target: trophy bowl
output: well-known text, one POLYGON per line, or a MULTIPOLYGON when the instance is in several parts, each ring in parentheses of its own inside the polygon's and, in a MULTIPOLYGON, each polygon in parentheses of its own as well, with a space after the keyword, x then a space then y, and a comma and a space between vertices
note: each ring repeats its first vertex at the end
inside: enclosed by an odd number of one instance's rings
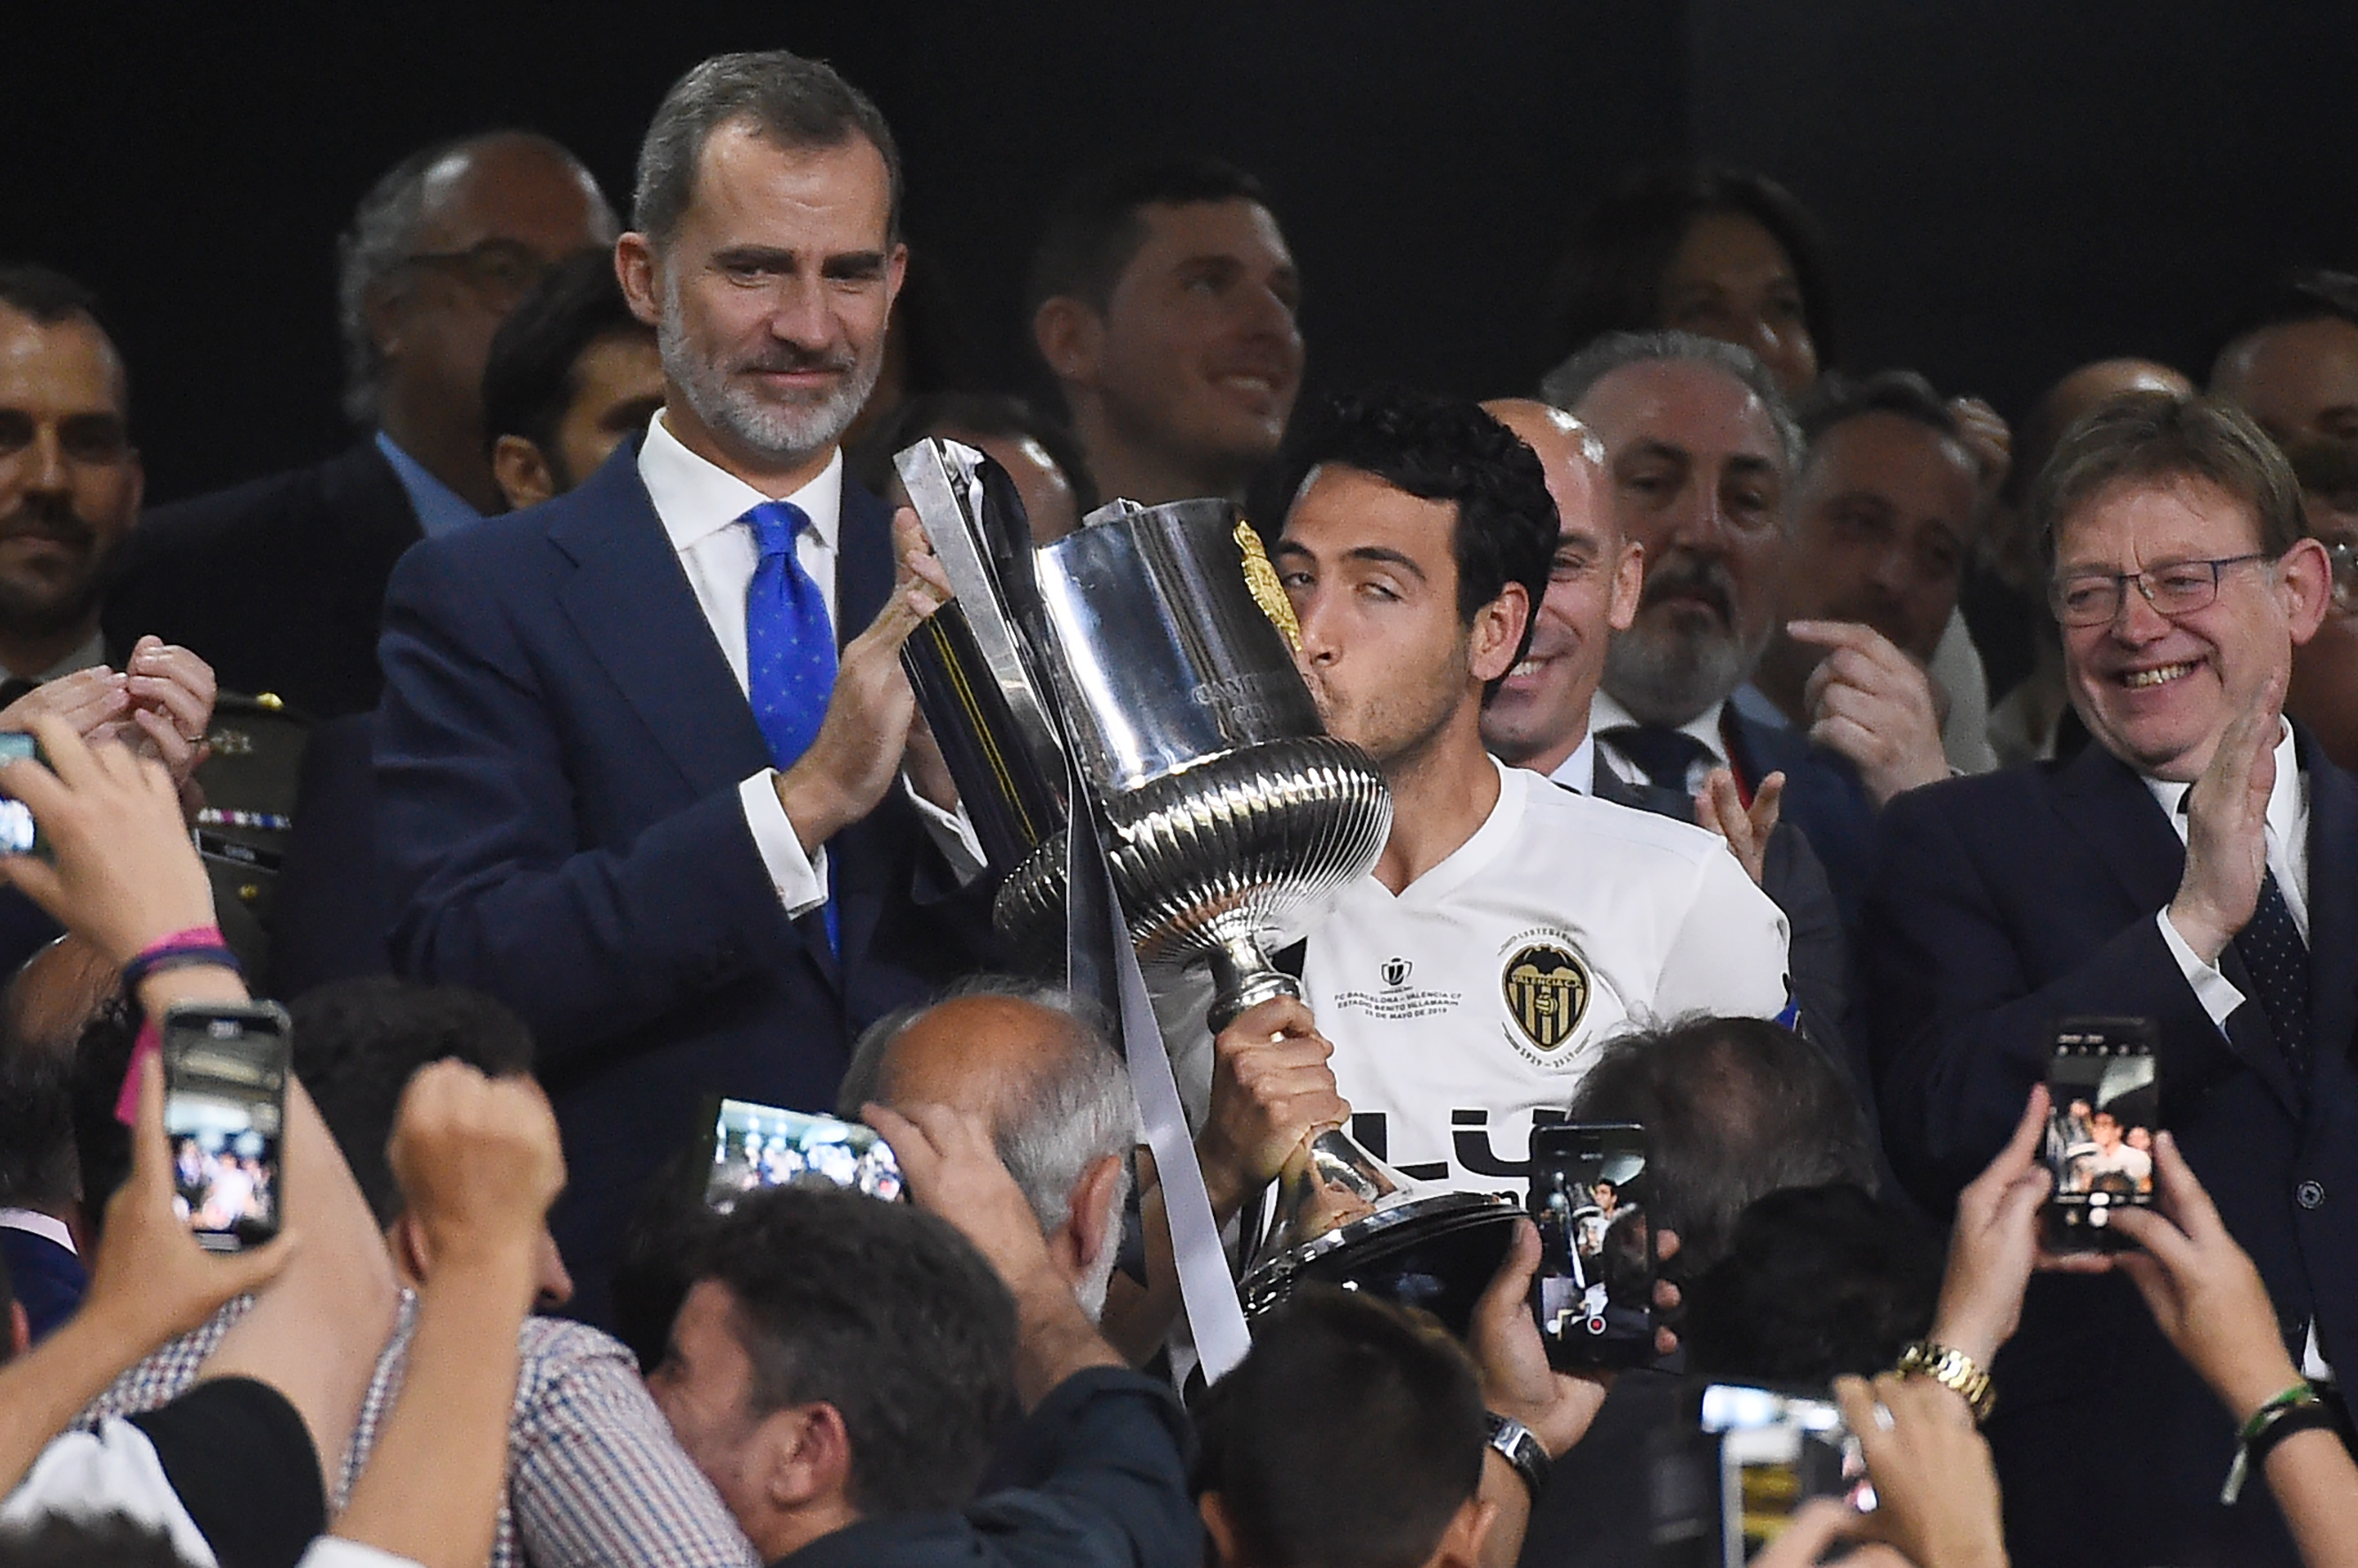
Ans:
MULTIPOLYGON (((1020 506, 993 467, 969 449, 929 439, 900 454, 895 462, 957 595, 907 654, 914 684, 1002 881, 993 921, 1018 946, 1043 957, 1066 939, 1067 811, 1095 811, 1130 938, 1143 960, 1207 965, 1215 985, 1209 1024, 1215 1034, 1249 1006, 1300 989, 1266 954, 1267 933, 1305 930, 1336 892, 1371 870, 1390 833, 1391 803, 1379 770, 1356 745, 1327 735, 1295 662, 1293 609, 1255 532, 1230 503, 1203 499, 1148 507, 1118 501, 1091 514, 1078 531, 1034 550, 1022 544, 1020 506)), ((1505 1251, 1518 1210, 1510 1199, 1434 1191, 1378 1161, 1339 1128, 1307 1139, 1280 1181, 1277 1217, 1241 1287, 1249 1317, 1270 1308, 1303 1278, 1345 1281, 1430 1308, 1459 1332, 1505 1251)))

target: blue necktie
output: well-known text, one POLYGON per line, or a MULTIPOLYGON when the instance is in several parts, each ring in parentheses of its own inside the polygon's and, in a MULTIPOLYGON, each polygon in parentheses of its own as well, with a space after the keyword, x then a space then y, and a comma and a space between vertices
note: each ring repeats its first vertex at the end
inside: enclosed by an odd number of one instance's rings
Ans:
MULTIPOLYGON (((837 671, 836 646, 823 593, 797 559, 795 541, 810 520, 799 507, 780 500, 756 505, 741 519, 752 529, 760 557, 748 589, 746 622, 749 698, 775 768, 786 770, 806 752, 820 729, 837 671)), ((829 945, 839 953, 838 917, 832 896, 824 908, 829 945)))

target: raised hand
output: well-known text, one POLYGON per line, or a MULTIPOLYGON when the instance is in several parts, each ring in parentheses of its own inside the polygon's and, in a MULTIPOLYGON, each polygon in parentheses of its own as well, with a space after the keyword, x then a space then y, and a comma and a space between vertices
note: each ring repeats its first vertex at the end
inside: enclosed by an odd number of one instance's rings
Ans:
POLYGON ((1811 675, 1803 691, 1812 740, 1848 758, 1857 767, 1871 800, 1877 807, 1906 790, 1949 777, 1950 771, 1942 740, 1940 705, 1928 675, 1912 658, 1871 627, 1855 622, 1798 620, 1786 628, 1794 641, 1832 650, 1811 675))

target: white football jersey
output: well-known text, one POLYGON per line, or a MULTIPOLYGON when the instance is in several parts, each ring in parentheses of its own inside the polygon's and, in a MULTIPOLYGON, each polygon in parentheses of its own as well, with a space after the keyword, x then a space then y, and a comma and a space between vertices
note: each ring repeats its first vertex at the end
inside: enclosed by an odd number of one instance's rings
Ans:
POLYGON ((1693 1011, 1777 1018, 1788 1004, 1786 921, 1719 837, 1697 827, 1561 789, 1536 773, 1500 766, 1500 796, 1489 817, 1464 845, 1396 896, 1370 875, 1347 888, 1308 937, 1303 972, 1304 999, 1336 1051, 1331 1064, 1362 1142, 1409 1174, 1460 1190, 1522 1192, 1533 1113, 1560 1115, 1606 1039, 1693 1011))

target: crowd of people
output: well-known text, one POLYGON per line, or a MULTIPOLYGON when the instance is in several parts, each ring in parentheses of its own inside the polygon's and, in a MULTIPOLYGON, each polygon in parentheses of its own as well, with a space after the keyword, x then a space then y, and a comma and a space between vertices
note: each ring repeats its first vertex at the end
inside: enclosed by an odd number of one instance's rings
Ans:
POLYGON ((2358 276, 2304 272, 2257 299, 2198 367, 2115 358, 2074 369, 2018 420, 1906 369, 1847 366, 1811 216, 1765 177, 1688 164, 1637 169, 1589 213, 1553 278, 1553 370, 1484 402, 1375 385, 1303 406, 1302 288, 1275 198, 1246 171, 1202 156, 1120 164, 1076 183, 1038 237, 1025 302, 1047 399, 989 388, 959 363, 947 293, 903 242, 900 157, 876 105, 826 65, 776 51, 703 61, 654 111, 625 220, 565 147, 508 129, 419 148, 362 196, 337 254, 352 448, 315 465, 146 511, 130 386, 100 300, 34 257, 0 265, 0 724, 38 742, 0 761, 0 790, 35 828, 0 880, 0 1563, 269 1564, 1617 1564, 1723 1562, 1718 1477, 1693 1470, 1699 1380, 1830 1400, 1868 1480, 1754 1530, 1758 1563, 2358 1563, 2358 1467, 2335 1369, 2358 1345, 2358 276), (1260 532, 1319 719, 1382 773, 1391 813, 1379 855, 1303 929, 1266 934, 1294 987, 1214 1024, 1205 971, 1150 965, 1156 1039, 1065 969, 1028 974, 990 921, 998 881, 901 665, 903 644, 954 597, 891 461, 923 436, 964 442, 1005 474, 1035 545, 1068 535, 1103 502, 1230 501, 1260 532), (1418 1188, 1531 1208, 1453 1323, 1363 1291, 1298 1288, 1227 1366, 1180 1281, 1180 1206, 1208 1206, 1232 1274, 1250 1267, 1315 1139, 1338 1127, 1418 1188), (167 1136, 166 1025, 261 996, 284 1000, 292 1068, 263 1136, 167 1136), (1563 1122, 1643 1128, 1642 1202, 1619 1173, 1540 1179, 1534 1133, 1563 1122), (1171 1062, 1193 1168, 1148 1158, 1126 1051, 1171 1062), (1652 1324, 1635 1367, 1563 1368, 1543 1325, 1652 1324), (2136 1071, 2056 1077, 2066 1022, 2096 1019, 2139 1039, 2136 1071), (2102 1247, 2059 1227, 2056 1198, 2106 1198, 2102 1247))

